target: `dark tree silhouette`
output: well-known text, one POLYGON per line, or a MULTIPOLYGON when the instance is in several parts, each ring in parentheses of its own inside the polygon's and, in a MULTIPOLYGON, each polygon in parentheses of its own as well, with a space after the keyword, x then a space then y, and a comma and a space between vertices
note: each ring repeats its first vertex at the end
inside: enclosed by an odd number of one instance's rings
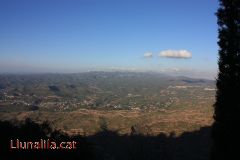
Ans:
POLYGON ((238 156, 233 159, 240 159, 239 149, 240 141, 240 87, 240 0, 219 0, 220 6, 217 12, 218 22, 218 30, 219 34, 218 37, 219 39, 218 44, 220 48, 219 51, 219 62, 218 60, 219 70, 217 84, 216 102, 214 106, 215 108, 214 118, 215 120, 212 131, 213 140, 212 159, 232 159, 229 157, 238 156))

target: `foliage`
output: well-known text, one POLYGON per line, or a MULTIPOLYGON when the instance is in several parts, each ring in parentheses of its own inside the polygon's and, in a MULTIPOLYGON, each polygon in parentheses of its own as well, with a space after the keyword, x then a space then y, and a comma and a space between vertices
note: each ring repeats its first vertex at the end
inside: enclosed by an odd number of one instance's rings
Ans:
POLYGON ((214 116, 215 122, 213 126, 213 135, 214 143, 213 150, 212 159, 231 159, 230 156, 237 156, 238 158, 235 157, 234 159, 239 159, 239 154, 236 153, 235 145, 239 145, 240 139, 239 137, 240 133, 239 123, 240 113, 240 100, 239 102, 240 94, 240 30, 240 0, 220 0, 220 6, 217 13, 219 30, 218 28, 219 35, 219 39, 218 44, 220 48, 219 51, 219 59, 218 63, 219 67, 219 72, 217 82, 217 88, 215 108, 215 112, 214 116))

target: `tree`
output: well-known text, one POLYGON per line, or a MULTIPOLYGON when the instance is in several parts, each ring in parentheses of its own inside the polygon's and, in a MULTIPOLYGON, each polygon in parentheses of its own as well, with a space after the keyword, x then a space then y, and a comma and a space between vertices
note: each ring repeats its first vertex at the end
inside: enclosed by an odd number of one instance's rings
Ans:
POLYGON ((106 119, 103 117, 99 117, 99 120, 100 130, 104 132, 104 131, 108 131, 108 127, 106 119))
POLYGON ((219 58, 218 62, 219 70, 217 82, 216 84, 217 88, 216 98, 216 102, 214 106, 215 111, 214 114, 214 121, 212 132, 213 140, 212 159, 231 159, 232 156, 238 156, 233 159, 240 159, 240 155, 238 154, 239 146, 235 149, 236 145, 240 145, 240 0, 219 0, 220 4, 219 8, 216 14, 218 18, 218 33, 219 42, 218 40, 219 50, 219 58))

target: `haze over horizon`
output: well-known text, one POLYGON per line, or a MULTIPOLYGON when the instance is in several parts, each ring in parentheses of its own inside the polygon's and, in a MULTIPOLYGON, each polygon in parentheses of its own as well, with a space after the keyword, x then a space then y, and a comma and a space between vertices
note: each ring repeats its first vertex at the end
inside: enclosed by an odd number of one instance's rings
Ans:
POLYGON ((58 1, 54 0, 24 0, 20 1, 16 0, 1 0, 0 5, 0 73, 72 73, 90 71, 140 71, 146 72, 150 71, 201 78, 214 79, 217 72, 217 54, 218 50, 217 41, 217 19, 215 15, 218 5, 217 0, 210 1, 206 0, 199 1, 187 0, 180 1, 172 0, 105 0, 100 1, 94 0, 62 0, 58 1))

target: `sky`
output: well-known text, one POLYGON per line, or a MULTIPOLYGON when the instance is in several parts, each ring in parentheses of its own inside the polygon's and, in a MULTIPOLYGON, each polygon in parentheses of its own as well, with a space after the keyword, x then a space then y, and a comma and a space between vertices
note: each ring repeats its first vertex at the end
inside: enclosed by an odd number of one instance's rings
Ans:
POLYGON ((218 7, 218 0, 105 0, 0 0, 0 73, 72 73, 90 71, 121 71, 162 72, 177 75, 212 79, 216 78, 217 68, 218 47, 217 44, 217 20, 215 13, 218 7))

